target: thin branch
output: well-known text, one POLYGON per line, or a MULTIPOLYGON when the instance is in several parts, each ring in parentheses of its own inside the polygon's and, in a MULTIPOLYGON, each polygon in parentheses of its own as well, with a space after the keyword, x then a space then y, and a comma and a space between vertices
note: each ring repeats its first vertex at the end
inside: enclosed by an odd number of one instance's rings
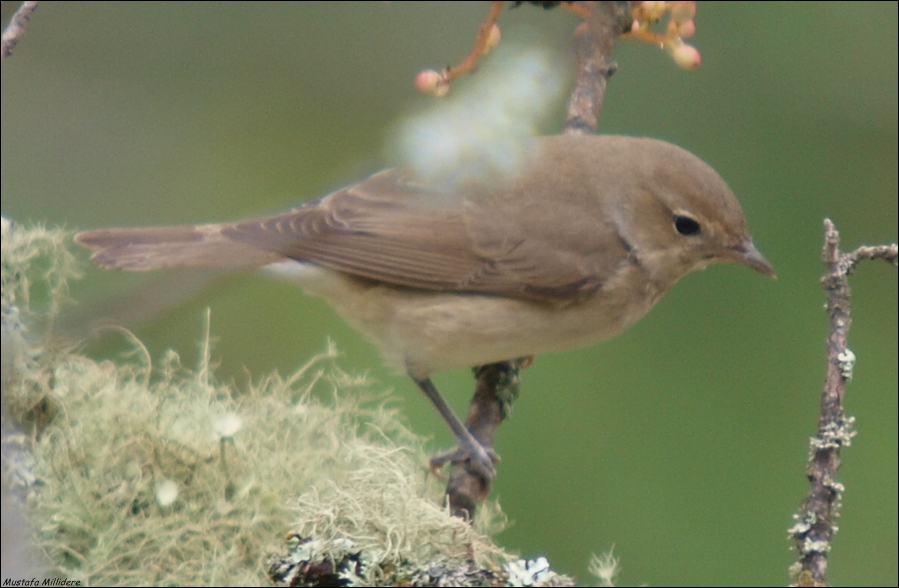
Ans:
POLYGON ((2 34, 2 49, 0 49, 0 61, 5 61, 6 58, 11 55, 17 44, 24 36, 26 27, 38 5, 38 1, 25 1, 13 15, 9 24, 2 34))
POLYGON ((848 278, 862 259, 882 259, 897 266, 897 245, 861 247, 850 253, 842 253, 839 248, 839 234, 831 220, 825 218, 825 242, 823 258, 827 271, 822 280, 827 299, 826 309, 830 320, 831 328, 827 343, 828 365, 825 385, 822 395, 817 435, 810 440, 810 455, 806 473, 810 483, 809 493, 800 510, 794 517, 797 521, 788 531, 794 541, 801 558, 793 566, 794 586, 827 586, 826 571, 831 541, 838 528, 836 524, 844 486, 834 479, 841 463, 840 449, 852 443, 854 418, 845 416, 843 401, 847 381, 851 380, 855 357, 848 345, 848 333, 851 326, 851 291, 848 278))
POLYGON ((457 77, 471 71, 475 66, 478 61, 485 53, 485 51, 491 31, 499 16, 505 3, 504 1, 494 1, 486 19, 480 26, 476 40, 472 50, 466 58, 456 66, 447 67, 443 75, 446 83, 448 83, 457 77))
POLYGON ((611 56, 616 40, 629 29, 633 21, 629 2, 595 2, 586 23, 577 28, 575 32, 575 49, 577 56, 577 67, 576 82, 569 101, 567 117, 564 130, 564 134, 583 134, 595 132, 601 112, 608 78, 613 74, 616 68, 611 56))

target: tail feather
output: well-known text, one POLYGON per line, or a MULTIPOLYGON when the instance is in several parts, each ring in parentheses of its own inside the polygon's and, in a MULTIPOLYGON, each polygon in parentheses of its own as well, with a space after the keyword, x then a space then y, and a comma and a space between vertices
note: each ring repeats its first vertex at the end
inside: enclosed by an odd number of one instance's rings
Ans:
POLYGON ((242 242, 234 241, 223 235, 224 224, 210 224, 207 225, 146 228, 118 228, 79 232, 74 236, 77 243, 94 251, 92 259, 103 267, 134 271, 143 271, 174 267, 257 268, 283 259, 282 255, 242 242))

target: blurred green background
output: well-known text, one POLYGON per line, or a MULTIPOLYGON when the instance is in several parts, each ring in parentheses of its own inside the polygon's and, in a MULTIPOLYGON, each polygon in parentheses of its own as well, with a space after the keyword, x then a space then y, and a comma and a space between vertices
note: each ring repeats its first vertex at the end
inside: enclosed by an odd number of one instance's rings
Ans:
MULTIPOLYGON (((601 123, 602 132, 652 136, 678 143, 706 159, 726 178, 744 206, 757 245, 779 271, 776 283, 737 266, 717 266, 684 279, 642 322, 610 343, 540 358, 523 375, 523 391, 512 420, 503 426, 496 446, 504 458, 494 493, 514 523, 497 539, 527 557, 546 555, 555 568, 590 582, 585 570, 590 554, 614 547, 622 562, 621 583, 661 585, 783 585, 792 555, 785 531, 806 490, 803 470, 825 368, 823 343, 827 330, 819 281, 823 217, 834 219, 846 248, 897 239, 897 3, 715 3, 698 3, 696 44, 704 61, 695 73, 681 71, 658 49, 632 41, 621 44, 601 123)), ((40 6, 24 40, 2 70, 2 213, 12 219, 81 228, 232 220, 287 209, 389 164, 385 140, 398 121, 434 103, 413 90, 413 75, 463 58, 488 7, 486 3, 49 3, 40 6)), ((249 275, 231 276, 205 284, 190 272, 130 275, 92 270, 71 294, 82 304, 69 310, 76 319, 122 316, 122 306, 145 316, 125 320, 157 355, 171 346, 193 365, 205 307, 211 306, 219 377, 240 383, 274 369, 289 373, 333 337, 343 351, 343 367, 371 374, 379 386, 393 388, 418 433, 433 436, 434 450, 450 446, 451 436, 409 380, 383 369, 375 350, 335 317, 327 306, 290 286, 249 275), (150 304, 155 288, 191 295, 177 303, 150 304)), ((887 265, 867 263, 854 276, 854 323, 849 342, 859 361, 847 397, 848 411, 857 417, 859 436, 844 454, 845 505, 831 560, 829 580, 842 585, 897 585, 897 276, 887 265)), ((501 15, 504 44, 519 40, 567 58, 574 16, 524 6, 501 15)), ((470 373, 462 370, 436 377, 438 385, 461 412, 473 391, 470 373)), ((561 101, 541 132, 558 132, 564 107, 561 101)), ((4 23, 19 3, 2 3, 4 23)))

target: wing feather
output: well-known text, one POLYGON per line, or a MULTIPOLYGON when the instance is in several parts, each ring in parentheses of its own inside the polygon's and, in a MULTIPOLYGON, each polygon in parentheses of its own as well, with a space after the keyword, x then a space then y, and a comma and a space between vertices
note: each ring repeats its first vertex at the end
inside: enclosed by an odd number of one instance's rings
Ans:
POLYGON ((312 203, 278 216, 227 225, 222 232, 226 237, 275 252, 287 258, 308 261, 368 279, 413 288, 498 295, 547 301, 568 301, 583 298, 601 288, 606 272, 612 270, 604 260, 625 258, 623 244, 615 238, 607 243, 597 243, 597 218, 585 225, 581 217, 576 224, 587 227, 587 235, 575 235, 567 231, 564 242, 556 242, 541 219, 528 221, 514 200, 522 196, 513 187, 498 195, 476 185, 467 187, 463 193, 446 192, 418 184, 403 171, 388 170, 312 203), (501 224, 489 211, 495 208, 497 198, 508 200, 501 224), (600 251, 601 255, 582 255, 584 247, 600 251))

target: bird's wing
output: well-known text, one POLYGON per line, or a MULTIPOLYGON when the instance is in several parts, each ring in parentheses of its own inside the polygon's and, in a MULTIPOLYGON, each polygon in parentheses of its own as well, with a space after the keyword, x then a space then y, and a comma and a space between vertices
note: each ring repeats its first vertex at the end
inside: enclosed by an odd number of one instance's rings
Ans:
POLYGON ((566 302, 583 298, 598 290, 614 271, 616 264, 627 261, 627 245, 618 238, 616 230, 598 230, 602 219, 590 218, 593 211, 550 201, 535 203, 533 195, 517 204, 513 188, 499 196, 479 198, 477 186, 465 188, 464 194, 424 186, 400 171, 389 170, 331 194, 316 202, 276 216, 223 225, 222 236, 281 256, 314 263, 360 277, 401 286, 431 290, 490 294, 537 300, 566 302), (525 210, 525 201, 540 211, 525 210), (546 222, 545 214, 553 214, 553 222, 546 222))

